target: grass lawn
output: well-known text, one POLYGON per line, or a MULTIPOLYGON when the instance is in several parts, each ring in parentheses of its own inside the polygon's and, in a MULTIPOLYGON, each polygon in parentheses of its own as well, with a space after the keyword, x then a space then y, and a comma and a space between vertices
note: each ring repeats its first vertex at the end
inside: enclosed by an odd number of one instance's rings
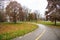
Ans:
POLYGON ((46 25, 52 27, 53 26, 54 27, 59 27, 60 29, 60 22, 57 22, 56 26, 55 26, 54 22, 48 21, 38 21, 37 23, 46 25))
POLYGON ((0 40, 10 40, 10 39, 18 37, 26 34, 27 33, 28 33, 36 29, 37 27, 38 29, 37 25, 32 24, 28 23, 19 23, 15 24, 11 23, 0 23, 0 40))

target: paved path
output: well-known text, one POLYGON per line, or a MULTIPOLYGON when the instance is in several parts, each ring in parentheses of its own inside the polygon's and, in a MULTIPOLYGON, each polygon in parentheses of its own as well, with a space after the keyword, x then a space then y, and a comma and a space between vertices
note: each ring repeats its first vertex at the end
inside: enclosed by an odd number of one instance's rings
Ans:
POLYGON ((36 24, 40 27, 39 28, 32 32, 20 37, 18 37, 12 40, 60 40, 60 29, 56 28, 52 28, 46 27, 47 26, 40 24, 36 24))
POLYGON ((60 28, 56 28, 46 27, 46 32, 44 34, 39 40, 60 40, 60 28))

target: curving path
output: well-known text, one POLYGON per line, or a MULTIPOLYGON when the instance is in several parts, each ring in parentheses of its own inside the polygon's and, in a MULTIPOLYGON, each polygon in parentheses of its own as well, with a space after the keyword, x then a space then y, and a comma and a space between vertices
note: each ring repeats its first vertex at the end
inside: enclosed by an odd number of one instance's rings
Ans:
MULTIPOLYGON (((55 28, 51 28, 41 24, 36 24, 40 27, 34 31, 27 34, 23 36, 12 39, 13 40, 60 40, 60 29, 55 28)), ((34 24, 34 23, 33 22, 33 24, 34 24)))

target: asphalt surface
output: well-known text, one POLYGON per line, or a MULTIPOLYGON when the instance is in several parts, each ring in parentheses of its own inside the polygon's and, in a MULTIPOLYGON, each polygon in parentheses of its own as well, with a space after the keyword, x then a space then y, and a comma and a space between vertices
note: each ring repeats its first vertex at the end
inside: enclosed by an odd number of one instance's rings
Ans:
POLYGON ((39 40, 60 40, 60 28, 54 28, 46 27, 46 32, 44 34, 39 40))
POLYGON ((58 28, 51 28, 41 24, 36 24, 40 27, 34 31, 27 34, 23 36, 12 39, 13 40, 60 40, 60 29, 58 28))

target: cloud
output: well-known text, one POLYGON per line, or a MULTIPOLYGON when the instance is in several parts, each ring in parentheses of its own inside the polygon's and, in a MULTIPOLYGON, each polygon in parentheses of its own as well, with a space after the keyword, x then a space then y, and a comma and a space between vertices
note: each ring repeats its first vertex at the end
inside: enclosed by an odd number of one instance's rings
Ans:
POLYGON ((40 10, 42 14, 44 12, 47 5, 47 1, 45 0, 15 0, 20 3, 21 3, 22 6, 25 6, 33 10, 40 10))

